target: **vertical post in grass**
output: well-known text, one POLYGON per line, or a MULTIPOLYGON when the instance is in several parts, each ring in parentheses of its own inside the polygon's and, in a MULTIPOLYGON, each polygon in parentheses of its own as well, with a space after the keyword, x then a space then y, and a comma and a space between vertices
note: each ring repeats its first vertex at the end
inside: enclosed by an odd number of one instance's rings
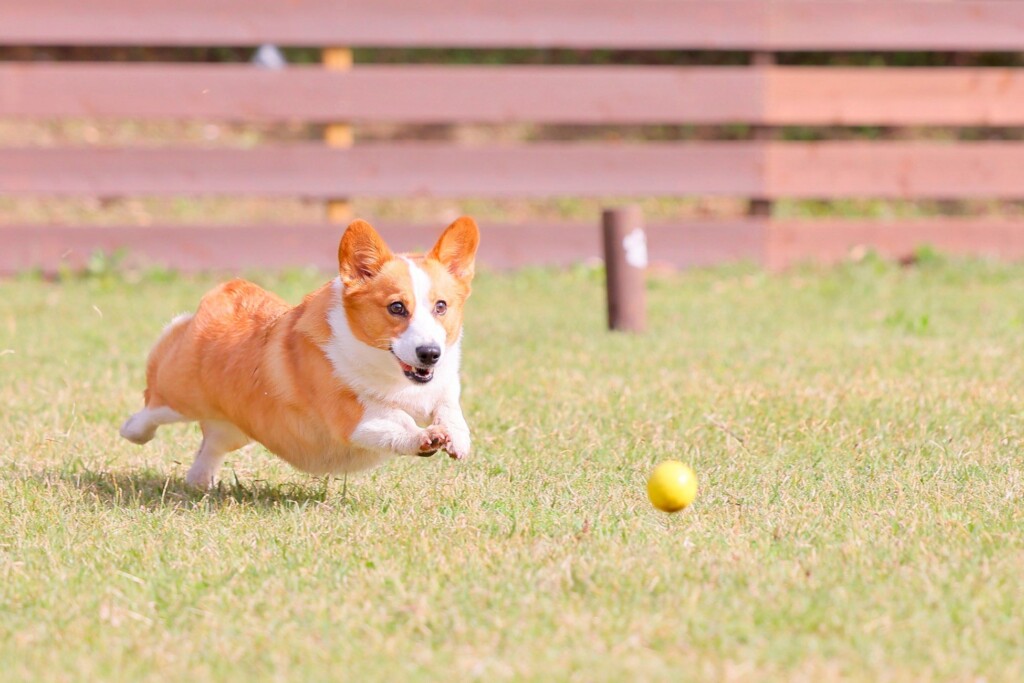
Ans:
MULTIPOLYGON (((328 147, 347 148, 352 146, 354 139, 352 125, 345 123, 330 123, 325 128, 323 136, 328 147)), ((353 63, 352 49, 335 47, 322 49, 322 63, 327 70, 347 70, 351 68, 353 63)), ((337 197, 329 199, 326 206, 328 222, 342 224, 348 223, 353 217, 351 205, 348 198, 337 197)))
POLYGON ((639 206, 632 205, 604 210, 602 216, 609 329, 632 332, 643 332, 646 327, 646 303, 645 274, 648 260, 646 237, 643 226, 643 217, 639 206))

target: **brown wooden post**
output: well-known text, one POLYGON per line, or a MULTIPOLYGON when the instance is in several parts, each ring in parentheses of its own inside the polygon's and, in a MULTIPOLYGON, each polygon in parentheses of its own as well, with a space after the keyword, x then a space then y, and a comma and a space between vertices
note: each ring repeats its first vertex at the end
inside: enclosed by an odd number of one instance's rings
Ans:
MULTIPOLYGON (((771 218, 773 205, 772 200, 759 197, 751 198, 748 208, 748 216, 771 218)), ((775 55, 771 52, 754 52, 751 56, 751 64, 756 67, 766 67, 775 64, 775 55)), ((751 135, 754 140, 771 140, 774 136, 774 132, 771 126, 765 125, 753 125, 751 135)))
POLYGON ((611 330, 642 332, 646 327, 646 301, 645 274, 648 260, 647 253, 646 235, 643 228, 643 217, 639 206, 631 205, 604 210, 602 216, 608 310, 608 323, 611 330))
MULTIPOLYGON (((329 147, 345 148, 351 147, 354 141, 353 129, 351 125, 344 123, 331 123, 326 126, 324 132, 324 140, 329 147)), ((322 51, 322 61, 325 68, 331 70, 347 70, 351 68, 353 63, 352 49, 346 48, 327 48, 322 51)), ((343 224, 348 223, 353 217, 352 207, 348 199, 339 197, 327 200, 327 222, 343 224)))

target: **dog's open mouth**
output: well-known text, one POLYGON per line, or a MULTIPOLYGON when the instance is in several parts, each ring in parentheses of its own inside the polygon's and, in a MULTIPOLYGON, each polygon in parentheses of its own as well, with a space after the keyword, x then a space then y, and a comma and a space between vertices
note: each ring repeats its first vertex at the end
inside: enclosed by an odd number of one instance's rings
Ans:
POLYGON ((415 382, 420 383, 427 383, 432 380, 434 372, 432 368, 419 368, 405 363, 396 357, 406 377, 415 382))

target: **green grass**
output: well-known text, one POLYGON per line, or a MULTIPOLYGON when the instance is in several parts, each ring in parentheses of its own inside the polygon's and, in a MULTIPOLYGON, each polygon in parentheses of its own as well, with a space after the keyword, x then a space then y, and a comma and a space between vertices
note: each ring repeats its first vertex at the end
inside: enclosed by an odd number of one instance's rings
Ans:
MULTIPOLYGON (((117 426, 140 405, 145 352, 166 319, 192 306, 214 279, 107 274, 50 284, 29 278, 0 283, 0 670, 5 680, 581 680, 1020 680, 1024 673, 1024 268, 932 259, 908 270, 869 260, 830 271, 800 270, 777 276, 737 267, 658 278, 649 284, 651 332, 639 338, 605 333, 600 272, 482 274, 469 311, 464 378, 466 413, 475 434, 475 455, 465 463, 407 458, 343 482, 316 480, 292 471, 258 447, 230 458, 221 489, 204 497, 181 483, 199 436, 193 426, 167 427, 144 449, 118 439, 117 426), (643 490, 650 467, 666 458, 684 459, 697 470, 702 491, 693 507, 672 517, 651 509, 643 490)), ((294 301, 322 280, 317 274, 295 273, 255 278, 294 301)))

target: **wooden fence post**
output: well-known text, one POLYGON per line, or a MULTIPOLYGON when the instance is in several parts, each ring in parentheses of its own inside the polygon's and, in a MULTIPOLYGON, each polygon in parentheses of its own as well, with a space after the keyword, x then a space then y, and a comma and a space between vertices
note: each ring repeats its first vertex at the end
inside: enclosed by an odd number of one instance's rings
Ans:
MULTIPOLYGON (((341 123, 332 123, 327 125, 324 131, 324 140, 329 147, 346 148, 351 147, 354 141, 353 130, 351 124, 341 123)), ((351 48, 325 48, 322 52, 322 61, 325 68, 329 70, 347 70, 351 68, 353 63, 353 56, 351 48)), ((342 224, 348 223, 353 217, 352 208, 348 198, 339 197, 327 200, 327 222, 342 224)))
MULTIPOLYGON (((771 200, 760 197, 756 197, 750 200, 748 208, 748 216, 770 218, 772 214, 773 204, 771 200)), ((775 55, 771 52, 754 52, 751 56, 752 65, 758 67, 766 67, 776 64, 775 55)), ((751 129, 753 140, 770 140, 774 138, 774 132, 771 126, 765 125, 754 125, 751 129)))
POLYGON ((604 210, 602 216, 608 310, 608 323, 611 330, 642 332, 646 327, 646 301, 645 274, 648 260, 646 238, 643 226, 643 217, 639 206, 632 205, 604 210))

